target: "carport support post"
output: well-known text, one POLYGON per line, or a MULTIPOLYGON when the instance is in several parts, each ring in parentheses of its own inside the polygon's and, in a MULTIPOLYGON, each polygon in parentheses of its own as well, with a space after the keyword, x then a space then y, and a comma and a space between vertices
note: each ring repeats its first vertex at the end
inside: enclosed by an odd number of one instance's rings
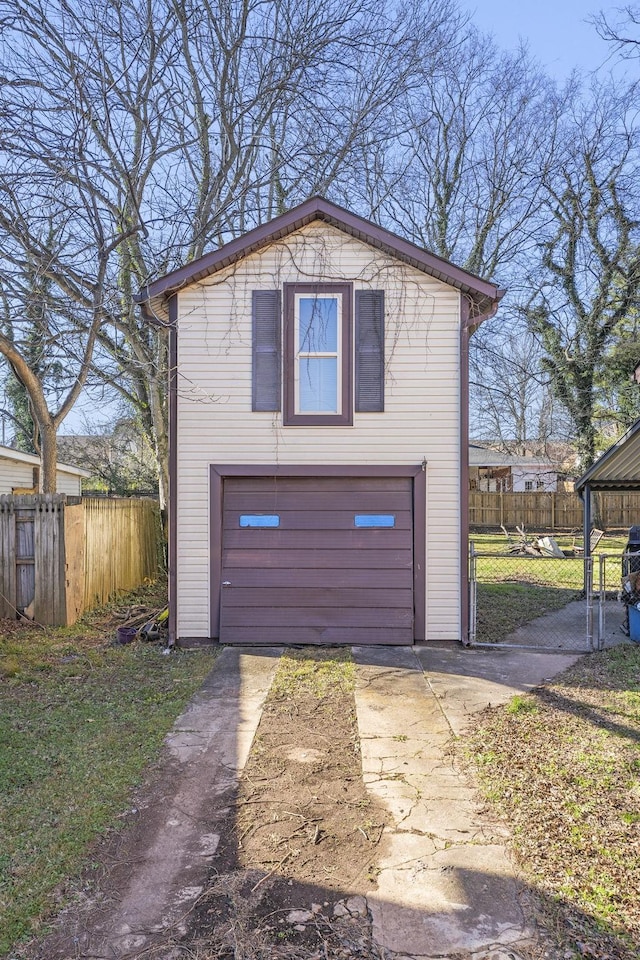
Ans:
POLYGON ((586 602, 587 604, 587 648, 589 652, 593 652, 594 646, 593 640, 594 634, 593 594, 593 567, 592 558, 590 557, 585 559, 586 602))
POLYGON ((588 649, 593 652, 593 627, 594 623, 593 612, 593 566, 590 535, 591 525, 591 490, 589 484, 585 484, 584 488, 580 493, 583 504, 583 531, 584 553, 584 578, 583 585, 587 607, 587 623, 586 628, 588 649))
POLYGON ((584 589, 586 595, 589 589, 588 576, 588 569, 591 556, 590 530, 591 528, 591 490, 589 484, 586 484, 581 495, 583 502, 583 532, 584 554, 585 563, 584 566, 584 589))
POLYGON ((586 484, 582 493, 583 505, 583 525, 584 547, 584 554, 585 558, 589 557, 591 552, 590 547, 591 510, 591 490, 589 485, 586 484))

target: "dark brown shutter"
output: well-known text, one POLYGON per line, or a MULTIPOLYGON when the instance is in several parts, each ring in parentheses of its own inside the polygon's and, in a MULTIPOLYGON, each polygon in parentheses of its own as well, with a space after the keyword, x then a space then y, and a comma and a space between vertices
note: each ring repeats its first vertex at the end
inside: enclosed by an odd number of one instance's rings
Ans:
POLYGON ((355 341, 356 349, 355 372, 355 409, 359 412, 378 412, 384 410, 384 290, 355 290, 355 341))
POLYGON ((252 379, 252 411, 281 411, 281 321, 280 292, 276 290, 259 290, 252 293, 252 350, 253 356, 252 379))

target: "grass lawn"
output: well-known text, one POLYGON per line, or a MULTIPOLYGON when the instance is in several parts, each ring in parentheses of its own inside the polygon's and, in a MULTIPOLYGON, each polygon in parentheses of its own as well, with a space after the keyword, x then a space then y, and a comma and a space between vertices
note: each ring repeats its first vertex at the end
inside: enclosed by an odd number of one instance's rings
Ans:
MULTIPOLYGON (((149 764, 158 756, 164 736, 212 666, 211 652, 161 654, 161 646, 136 643, 129 646, 113 646, 118 610, 116 605, 92 613, 72 628, 42 628, 0 620, 0 954, 5 954, 17 940, 37 932, 53 908, 59 908, 86 858, 90 855, 92 841, 113 827, 149 764)), ((161 586, 137 594, 134 601, 161 608, 165 602, 161 586)), ((130 597, 118 606, 131 604, 130 597)))
MULTIPOLYGON (((496 553, 506 553, 509 545, 507 540, 502 532, 494 532, 482 533, 470 532, 470 538, 476 545, 477 552, 496 553)), ((596 553, 616 554, 622 552, 627 542, 627 533, 616 535, 606 535, 600 541, 596 549, 596 553)), ((548 535, 556 540, 561 549, 568 550, 574 546, 574 535, 562 532, 553 532, 548 535)), ((514 531, 510 531, 512 539, 517 542, 519 536, 514 531)), ((535 538, 538 534, 527 531, 527 537, 535 538)), ((582 535, 576 535, 577 544, 582 544, 582 535)), ((543 531, 540 535, 546 535, 543 531)))
POLYGON ((496 583, 479 583, 477 589, 477 607, 476 638, 478 642, 498 643, 503 642, 520 626, 547 613, 563 608, 567 603, 578 598, 579 594, 576 589, 552 587, 528 583, 498 582, 496 583))
POLYGON ((613 960, 635 960, 640 954, 640 646, 629 644, 585 657, 553 683, 530 694, 516 696, 507 707, 490 709, 479 718, 466 749, 487 799, 514 830, 514 849, 532 888, 539 893, 541 918, 552 940, 568 960, 586 957, 613 960))
MULTIPOLYGON (((479 557, 475 560, 478 583, 503 582, 510 581, 543 585, 570 591, 581 591, 584 586, 584 561, 582 557, 558 559, 550 557, 538 558, 530 556, 509 555, 507 541, 503 534, 473 534, 469 536, 479 557)), ((606 537, 601 540, 594 556, 594 584, 597 589, 599 578, 599 554, 607 555, 605 570, 607 590, 614 591, 620 589, 621 565, 619 558, 623 551, 628 538, 624 536, 606 537)), ((571 547, 573 539, 570 535, 557 534, 553 536, 562 550, 571 547)))

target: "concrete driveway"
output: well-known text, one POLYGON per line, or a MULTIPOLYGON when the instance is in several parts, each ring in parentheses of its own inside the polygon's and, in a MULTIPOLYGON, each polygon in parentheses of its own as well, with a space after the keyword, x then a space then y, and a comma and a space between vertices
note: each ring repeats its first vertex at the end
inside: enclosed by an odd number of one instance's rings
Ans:
MULTIPOLYGON (((357 667, 356 709, 361 743, 363 773, 368 789, 388 807, 392 820, 376 892, 367 898, 374 939, 381 957, 423 958, 468 957, 477 960, 518 959, 533 936, 523 912, 518 877, 506 850, 507 829, 480 809, 463 772, 456 767, 450 747, 485 706, 505 703, 515 694, 544 683, 574 662, 577 656, 517 650, 468 650, 454 644, 429 644, 422 647, 355 647, 353 651, 357 667)), ((101 904, 97 921, 68 915, 62 932, 41 956, 89 956, 102 959, 135 956, 152 944, 157 933, 180 924, 197 898, 213 866, 220 837, 215 825, 224 820, 230 796, 248 755, 266 696, 282 651, 277 648, 225 648, 204 685, 167 737, 166 786, 144 809, 144 830, 132 846, 134 864, 116 898, 101 904)))
POLYGON ((415 648, 355 648, 354 653, 359 666, 356 700, 364 777, 369 789, 390 809, 395 824, 381 868, 377 891, 368 898, 375 941, 383 948, 401 956, 416 958, 458 956, 518 958, 517 948, 530 946, 533 935, 522 909, 522 889, 506 848, 507 828, 479 808, 473 789, 455 764, 449 749, 453 739, 463 736, 477 711, 506 702, 514 695, 537 686, 574 663, 576 656, 513 650, 468 650, 456 645, 427 645, 415 648))

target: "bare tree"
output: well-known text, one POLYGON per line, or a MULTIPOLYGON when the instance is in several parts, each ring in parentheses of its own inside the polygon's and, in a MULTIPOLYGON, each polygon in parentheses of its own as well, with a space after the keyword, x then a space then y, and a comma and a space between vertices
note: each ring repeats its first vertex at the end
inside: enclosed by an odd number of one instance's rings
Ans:
MULTIPOLYGON (((103 320, 103 311, 95 298, 91 310, 78 316, 68 295, 68 288, 50 283, 46 268, 56 241, 51 231, 41 237, 38 226, 27 227, 24 216, 18 229, 25 232, 31 229, 33 242, 26 251, 5 234, 2 244, 4 268, 0 284, 0 350, 27 405, 22 423, 17 423, 25 430, 30 423, 34 430, 33 443, 41 458, 40 488, 43 493, 56 492, 56 433, 77 400, 88 379, 99 328, 103 320)), ((12 213, 10 200, 0 212, 0 222, 12 213)), ((100 283, 100 265, 96 280, 100 283)))
MULTIPOLYGON (((13 270, 31 258, 66 299, 68 329, 84 329, 87 346, 97 340, 96 365, 135 408, 154 446, 163 500, 167 490, 166 352, 163 334, 150 326, 133 307, 132 294, 150 278, 187 262, 317 191, 345 199, 367 165, 373 145, 388 143, 396 134, 394 103, 430 63, 442 61, 460 22, 450 0, 412 0, 401 8, 374 0, 133 0, 0 0, 3 47, 0 62, 0 239, 11 249, 13 270), (44 221, 52 227, 57 242, 43 246, 44 221)), ((14 366, 27 363, 8 327, 0 351, 14 366)), ((34 379, 25 368, 20 379, 34 379)))
POLYGON ((540 259, 530 274, 532 294, 524 310, 531 330, 536 334, 544 352, 543 365, 552 389, 571 417, 582 467, 587 468, 593 462, 596 449, 598 376, 608 349, 616 337, 621 324, 638 301, 640 290, 640 214, 638 134, 633 91, 600 86, 589 101, 578 97, 563 126, 564 151, 557 173, 545 183, 550 221, 540 244, 540 259))
POLYGON ((508 290, 496 321, 485 324, 470 343, 471 393, 471 426, 475 433, 502 445, 527 444, 532 438, 543 442, 553 429, 551 419, 555 410, 543 388, 539 350, 518 350, 524 342, 516 308, 525 291, 523 286, 535 248, 540 226, 545 220, 544 179, 555 166, 558 147, 557 130, 570 90, 558 91, 523 49, 511 54, 498 51, 493 41, 471 27, 460 33, 460 43, 455 56, 423 76, 419 95, 406 97, 400 146, 391 156, 380 158, 369 179, 370 205, 381 218, 422 245, 477 274, 494 279, 508 290))
POLYGON ((637 35, 640 27, 640 7, 632 4, 628 4, 617 9, 618 19, 614 22, 606 12, 601 11, 591 19, 600 37, 612 44, 614 51, 618 53, 624 58, 634 58, 640 55, 640 40, 637 35))
POLYGON ((503 329, 492 331, 490 335, 480 340, 475 352, 475 361, 471 373, 471 384, 474 400, 470 412, 472 434, 509 453, 546 455, 553 444, 567 440, 569 433, 564 410, 552 393, 542 369, 543 352, 535 336, 528 330, 515 310, 508 309, 503 329))
POLYGON ((87 485, 89 489, 126 496, 135 492, 147 494, 157 492, 157 473, 154 468, 152 452, 146 437, 140 430, 136 419, 126 415, 130 412, 123 403, 114 422, 108 433, 97 432, 90 425, 85 434, 59 437, 58 444, 62 461, 80 466, 91 473, 87 485))
POLYGON ((394 188, 379 202, 386 218, 425 247, 479 275, 492 278, 511 270, 515 261, 522 262, 532 246, 536 214, 541 208, 543 174, 553 162, 560 101, 551 83, 522 50, 514 54, 500 52, 489 38, 470 28, 463 35, 455 56, 435 71, 424 71, 419 95, 406 98, 405 130, 392 168, 394 188))

